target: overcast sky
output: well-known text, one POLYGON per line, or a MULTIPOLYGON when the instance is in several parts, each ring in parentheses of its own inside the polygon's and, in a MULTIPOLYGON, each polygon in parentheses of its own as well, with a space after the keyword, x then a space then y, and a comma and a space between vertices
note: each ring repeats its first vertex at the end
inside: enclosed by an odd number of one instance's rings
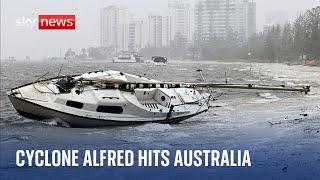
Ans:
MULTIPOLYGON (((1 0, 1 59, 6 58, 9 56, 14 56, 19 59, 25 58, 27 55, 37 59, 52 56, 59 56, 60 48, 63 53, 70 47, 79 52, 82 47, 99 46, 100 21, 99 16, 99 12, 102 7, 114 4, 124 5, 128 7, 131 12, 139 17, 144 17, 151 13, 163 13, 167 8, 167 0, 76 0, 1 0), (16 19, 23 17, 32 19, 37 17, 38 14, 64 14, 75 14, 77 17, 77 27, 75 31, 39 31, 36 24, 32 30, 30 27, 16 27, 16 19)), ((257 6, 257 26, 258 30, 262 29, 264 25, 277 22, 281 23, 287 21, 292 20, 300 13, 310 8, 320 5, 320 0, 256 0, 257 6)), ((193 5, 194 0, 189 0, 193 5)))

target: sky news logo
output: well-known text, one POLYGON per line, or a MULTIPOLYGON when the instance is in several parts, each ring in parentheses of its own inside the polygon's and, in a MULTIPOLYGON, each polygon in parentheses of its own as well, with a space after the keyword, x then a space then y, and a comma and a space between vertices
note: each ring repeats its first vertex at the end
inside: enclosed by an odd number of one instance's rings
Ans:
POLYGON ((76 22, 75 15, 39 15, 38 18, 38 24, 39 30, 74 30, 76 26, 76 22))
POLYGON ((76 26, 76 19, 75 15, 40 15, 39 14, 38 19, 34 18, 27 18, 23 16, 16 19, 16 26, 21 27, 28 27, 32 30, 35 26, 37 21, 38 23, 38 29, 41 30, 75 30, 76 26))

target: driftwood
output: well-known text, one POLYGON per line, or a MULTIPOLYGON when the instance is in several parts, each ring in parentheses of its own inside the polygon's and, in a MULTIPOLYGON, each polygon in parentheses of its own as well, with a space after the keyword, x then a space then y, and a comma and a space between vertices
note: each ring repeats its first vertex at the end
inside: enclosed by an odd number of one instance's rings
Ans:
POLYGON ((282 124, 282 122, 280 122, 282 121, 273 123, 269 121, 268 122, 271 126, 276 125, 282 124))

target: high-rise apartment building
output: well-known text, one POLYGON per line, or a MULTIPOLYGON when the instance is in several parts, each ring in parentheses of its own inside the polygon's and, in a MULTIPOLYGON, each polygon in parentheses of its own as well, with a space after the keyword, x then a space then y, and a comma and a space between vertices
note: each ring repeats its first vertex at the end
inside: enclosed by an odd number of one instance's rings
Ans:
POLYGON ((253 0, 247 0, 246 3, 246 15, 247 19, 246 24, 247 28, 246 33, 246 38, 249 38, 256 33, 256 2, 253 0))
POLYGON ((191 9, 190 4, 186 3, 185 0, 172 0, 168 2, 169 11, 168 16, 169 14, 169 27, 170 35, 169 39, 172 40, 178 35, 188 40, 191 40, 191 29, 190 25, 191 19, 191 9))
POLYGON ((142 48, 144 47, 144 38, 143 25, 143 21, 139 20, 132 20, 129 24, 129 39, 128 50, 133 52, 137 52, 138 51, 142 48))
POLYGON ((127 8, 116 6, 109 6, 107 7, 102 9, 101 12, 101 34, 100 39, 101 47, 113 47, 118 51, 124 50, 128 50, 129 38, 129 28, 130 14, 127 8))
POLYGON ((153 47, 162 47, 162 25, 163 27, 162 20, 162 16, 158 15, 152 15, 148 16, 148 46, 153 47))
POLYGON ((101 47, 114 47, 116 52, 125 51, 138 51, 144 47, 144 43, 143 26, 143 21, 137 19, 131 14, 127 8, 119 6, 109 6, 102 9, 101 12, 101 32, 100 39, 101 47))
POLYGON ((148 46, 153 47, 162 47, 169 46, 172 41, 178 36, 185 38, 187 40, 191 40, 192 34, 191 36, 190 23, 190 5, 183 0, 171 0, 168 4, 168 10, 162 15, 149 15, 148 18, 148 46))
POLYGON ((179 36, 188 41, 193 39, 201 41, 206 41, 213 37, 226 38, 230 35, 235 35, 240 39, 245 40, 256 32, 256 5, 254 0, 197 0, 193 12, 191 12, 191 6, 184 0, 169 0, 168 5, 168 11, 160 15, 149 15, 146 20, 142 21, 134 18, 127 8, 119 6, 109 6, 101 10, 101 47, 114 47, 116 51, 138 51, 146 46, 153 47, 163 47, 168 46, 179 36), (192 13, 195 15, 191 18, 192 13), (194 24, 190 25, 192 21, 194 24))
POLYGON ((194 37, 196 40, 203 41, 208 40, 213 37, 221 38, 225 38, 232 33, 234 35, 243 40, 248 38, 256 32, 256 5, 254 0, 198 0, 195 5, 195 15, 194 13, 195 29, 194 37))
POLYGON ((161 47, 168 46, 170 43, 170 17, 167 15, 149 15, 148 18, 148 28, 147 32, 148 36, 148 40, 147 45, 150 47, 161 47))

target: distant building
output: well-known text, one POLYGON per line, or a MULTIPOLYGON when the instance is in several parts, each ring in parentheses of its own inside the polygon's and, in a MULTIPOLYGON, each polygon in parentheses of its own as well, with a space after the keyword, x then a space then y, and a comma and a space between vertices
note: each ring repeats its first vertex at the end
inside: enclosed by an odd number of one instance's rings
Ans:
POLYGON ((253 0, 247 0, 246 5, 246 15, 247 19, 246 23, 247 27, 246 32, 246 38, 249 38, 256 33, 257 29, 256 28, 256 2, 253 0))
POLYGON ((169 16, 165 15, 164 16, 160 15, 149 15, 148 18, 148 43, 147 43, 149 47, 161 47, 168 46, 170 42, 170 33, 169 16))
POLYGON ((143 29, 143 21, 137 19, 131 14, 127 8, 119 6, 109 6, 102 9, 101 12, 101 30, 100 39, 101 47, 112 47, 115 49, 116 53, 122 51, 138 51, 145 46, 145 39, 143 29))
POLYGON ((145 37, 143 25, 143 21, 141 20, 132 20, 129 24, 129 42, 128 47, 129 51, 132 51, 136 52, 140 50, 140 49, 145 47, 145 37))
POLYGON ((113 46, 116 50, 117 51, 124 50, 128 50, 129 37, 129 21, 130 15, 128 9, 123 7, 115 6, 109 6, 101 10, 101 47, 109 47, 113 46))
POLYGON ((168 11, 165 12, 164 15, 149 15, 147 22, 148 26, 147 28, 148 36, 148 40, 147 44, 151 47, 162 47, 169 46, 170 44, 175 38, 178 35, 186 39, 187 40, 191 40, 190 15, 190 4, 184 2, 184 0, 171 0, 168 4, 168 11))
POLYGON ((169 12, 169 20, 170 25, 169 29, 170 33, 170 41, 174 39, 176 35, 179 35, 188 40, 191 40, 191 29, 190 25, 191 19, 191 9, 190 4, 186 3, 185 4, 185 0, 172 0, 168 2, 169 12))
POLYGON ((199 41, 203 41, 208 40, 212 37, 225 38, 232 33, 238 36, 238 38, 245 40, 246 39, 256 32, 256 3, 252 0, 198 0, 195 5, 194 14, 194 20, 195 22, 194 27, 195 29, 194 38, 199 41))

